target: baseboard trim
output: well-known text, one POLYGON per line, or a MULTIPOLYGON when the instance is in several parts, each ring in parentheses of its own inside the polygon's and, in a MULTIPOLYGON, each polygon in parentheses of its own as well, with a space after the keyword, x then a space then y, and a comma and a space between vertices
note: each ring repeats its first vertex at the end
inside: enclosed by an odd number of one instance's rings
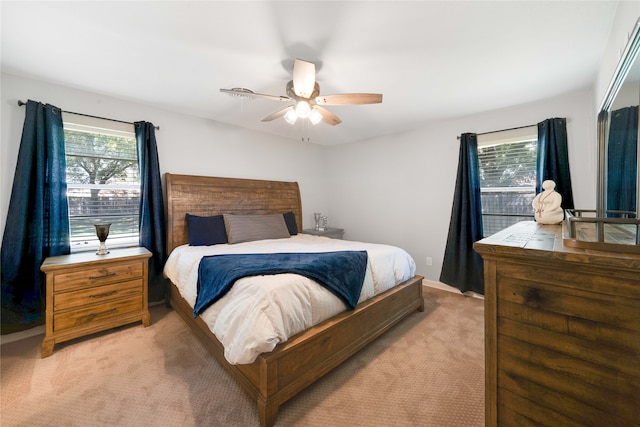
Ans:
POLYGON ((39 335, 45 335, 45 325, 41 325, 25 330, 4 335, 0 335, 0 345, 9 343, 29 338, 39 335))
POLYGON ((438 281, 434 281, 426 279, 423 279, 423 286, 425 286, 450 292, 458 294, 462 294, 466 296, 475 297, 475 298, 484 299, 483 295, 470 291, 468 291, 463 293, 458 289, 438 281))

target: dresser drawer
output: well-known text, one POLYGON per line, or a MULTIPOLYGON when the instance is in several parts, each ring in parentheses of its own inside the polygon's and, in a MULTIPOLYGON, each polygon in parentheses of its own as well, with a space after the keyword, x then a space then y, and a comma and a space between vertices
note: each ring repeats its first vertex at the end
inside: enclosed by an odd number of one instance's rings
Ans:
POLYGON ((143 307, 143 303, 141 295, 127 299, 106 303, 54 314, 53 319, 53 328, 55 332, 67 329, 85 326, 94 323, 100 323, 132 312, 141 311, 143 307))
POLYGON ((130 280, 143 277, 143 265, 141 261, 132 262, 114 263, 99 267, 89 268, 66 272, 56 272, 53 281, 53 289, 55 293, 68 291, 130 280))
POLYGON ((75 307, 92 305, 97 303, 102 304, 110 301, 128 297, 141 296, 143 291, 143 284, 141 278, 129 281, 68 292, 58 293, 54 294, 54 311, 60 311, 75 307))

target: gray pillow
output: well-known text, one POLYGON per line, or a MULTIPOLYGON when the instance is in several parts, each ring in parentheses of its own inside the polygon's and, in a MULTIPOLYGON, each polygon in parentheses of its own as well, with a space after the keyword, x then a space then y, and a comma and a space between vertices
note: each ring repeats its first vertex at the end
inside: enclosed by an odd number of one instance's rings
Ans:
POLYGON ((223 214, 229 244, 268 239, 288 238, 290 235, 282 214, 245 215, 223 214))

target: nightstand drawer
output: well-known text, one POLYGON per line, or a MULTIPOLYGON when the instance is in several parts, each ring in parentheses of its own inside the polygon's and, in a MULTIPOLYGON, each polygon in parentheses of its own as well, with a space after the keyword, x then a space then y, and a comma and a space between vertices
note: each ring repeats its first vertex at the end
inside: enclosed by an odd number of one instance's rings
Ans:
POLYGON ((54 292, 61 292, 119 282, 139 278, 143 276, 143 264, 140 260, 135 262, 130 262, 106 265, 105 266, 78 270, 70 272, 60 272, 55 274, 54 279, 54 292))
POLYGON ((138 296, 140 299, 143 291, 143 284, 141 278, 124 282, 83 289, 81 290, 54 294, 54 311, 69 309, 74 307, 91 305, 95 303, 101 304, 110 301, 127 297, 138 296))
POLYGON ((124 314, 143 310, 143 302, 140 296, 134 297, 109 303, 100 304, 89 307, 54 314, 53 319, 55 333, 65 329, 80 327, 94 323, 100 323, 107 320, 121 316, 124 314))

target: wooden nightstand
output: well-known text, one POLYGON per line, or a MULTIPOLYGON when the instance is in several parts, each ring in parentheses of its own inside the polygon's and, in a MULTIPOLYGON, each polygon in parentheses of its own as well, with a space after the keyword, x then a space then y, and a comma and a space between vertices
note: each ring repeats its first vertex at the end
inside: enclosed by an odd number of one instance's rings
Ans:
POLYGON ((308 229, 304 229, 302 233, 307 234, 322 236, 331 238, 342 239, 344 234, 344 229, 336 228, 327 228, 323 230, 308 229))
POLYGON ((148 259, 152 254, 145 248, 112 249, 107 255, 96 255, 94 251, 46 258, 41 267, 46 276, 46 330, 41 353, 43 358, 52 355, 54 344, 141 320, 144 326, 150 326, 150 314, 148 308, 148 259))

